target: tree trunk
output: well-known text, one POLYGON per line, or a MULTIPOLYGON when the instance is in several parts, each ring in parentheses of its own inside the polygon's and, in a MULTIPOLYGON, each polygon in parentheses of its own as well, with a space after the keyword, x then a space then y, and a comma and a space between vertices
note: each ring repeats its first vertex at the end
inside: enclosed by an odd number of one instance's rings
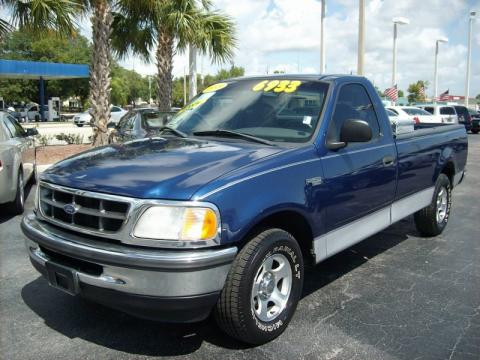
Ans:
POLYGON ((160 111, 171 111, 172 87, 173 51, 173 38, 170 33, 161 28, 158 35, 158 46, 156 55, 158 78, 157 77, 158 87, 158 107, 160 111))
POLYGON ((98 0, 94 2, 94 13, 92 17, 92 32, 93 46, 90 76, 90 101, 92 109, 93 134, 93 146, 99 146, 108 144, 108 131, 107 126, 110 116, 110 67, 111 53, 110 40, 112 20, 111 8, 108 0, 98 0))

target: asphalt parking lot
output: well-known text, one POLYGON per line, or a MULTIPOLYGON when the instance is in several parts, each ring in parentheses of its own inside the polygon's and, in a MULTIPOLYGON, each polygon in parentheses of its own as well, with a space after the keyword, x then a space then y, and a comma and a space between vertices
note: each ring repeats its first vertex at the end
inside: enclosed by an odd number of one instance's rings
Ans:
MULTIPOLYGON (((480 185, 480 135, 469 135, 468 177, 454 192, 453 207, 448 227, 441 236, 426 239, 418 237, 411 217, 366 240, 307 271, 303 298, 289 327, 281 337, 270 343, 259 347, 247 347, 223 335, 211 320, 191 325, 169 325, 141 320, 60 292, 50 287, 30 265, 19 226, 21 217, 0 217, 0 359, 131 359, 164 357, 203 359, 480 359, 480 185)), ((27 206, 32 209, 34 188, 30 190, 27 206)))

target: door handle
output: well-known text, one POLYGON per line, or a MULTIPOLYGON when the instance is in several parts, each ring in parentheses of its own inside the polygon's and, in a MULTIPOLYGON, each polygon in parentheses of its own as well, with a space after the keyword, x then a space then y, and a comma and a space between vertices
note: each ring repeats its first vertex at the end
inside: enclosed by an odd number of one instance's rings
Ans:
POLYGON ((386 156, 381 160, 383 161, 383 165, 386 166, 390 166, 394 164, 394 157, 392 156, 386 156))

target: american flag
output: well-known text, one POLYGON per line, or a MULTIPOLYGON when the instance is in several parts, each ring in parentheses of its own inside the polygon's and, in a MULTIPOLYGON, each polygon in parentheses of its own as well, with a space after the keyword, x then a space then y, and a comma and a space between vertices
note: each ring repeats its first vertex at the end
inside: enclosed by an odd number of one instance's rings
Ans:
POLYGON ((439 95, 437 99, 439 100, 437 101, 448 101, 449 99, 449 90, 447 89, 446 91, 439 95))
POLYGON ((394 87, 388 88, 386 89, 384 93, 386 97, 388 97, 391 101, 396 102, 398 99, 398 92, 397 85, 392 86, 394 87))

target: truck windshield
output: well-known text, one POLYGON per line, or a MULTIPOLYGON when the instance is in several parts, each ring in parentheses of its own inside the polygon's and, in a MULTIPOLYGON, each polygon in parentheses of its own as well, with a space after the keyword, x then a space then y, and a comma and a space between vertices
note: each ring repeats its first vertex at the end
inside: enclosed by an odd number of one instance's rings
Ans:
POLYGON ((196 97, 170 120, 166 125, 189 135, 206 131, 229 130, 275 142, 303 143, 308 141, 315 131, 328 89, 328 84, 316 81, 273 79, 256 79, 230 81, 216 84, 209 87, 196 97))

